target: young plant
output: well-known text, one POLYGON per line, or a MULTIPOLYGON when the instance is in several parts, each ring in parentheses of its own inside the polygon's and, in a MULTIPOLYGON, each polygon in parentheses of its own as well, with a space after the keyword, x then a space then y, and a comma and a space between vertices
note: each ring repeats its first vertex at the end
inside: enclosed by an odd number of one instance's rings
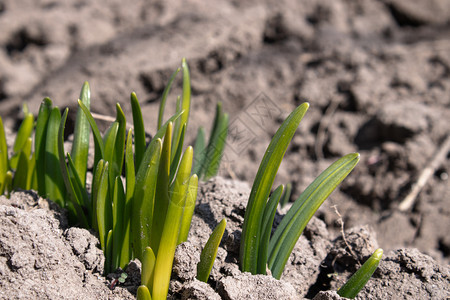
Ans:
POLYGON ((383 250, 380 248, 375 251, 367 261, 362 265, 360 269, 358 269, 356 273, 351 276, 351 277, 338 291, 339 296, 351 299, 354 299, 362 288, 364 287, 373 274, 377 268, 382 258, 383 250))
POLYGON ((194 166, 193 173, 197 174, 202 180, 207 180, 218 174, 220 163, 223 153, 225 147, 228 131, 229 115, 222 112, 222 105, 220 102, 217 104, 215 117, 209 140, 208 145, 205 144, 205 132, 203 127, 199 128, 196 141, 194 148, 195 151, 194 158, 195 165, 194 166))
POLYGON ((25 116, 20 126, 14 143, 12 156, 8 159, 8 150, 3 122, 0 116, 0 195, 6 193, 9 197, 10 191, 18 189, 36 189, 37 187, 35 167, 35 155, 32 151, 32 141, 31 137, 34 127, 34 117, 28 110, 27 106, 24 104, 23 111, 25 116))
POLYGON ((268 233, 272 226, 273 218, 268 219, 274 212, 274 201, 278 202, 282 194, 277 188, 274 199, 267 200, 279 166, 289 144, 301 120, 309 107, 309 103, 304 103, 296 108, 287 118, 280 127, 272 139, 262 160, 253 185, 245 214, 240 251, 240 262, 241 270, 250 272, 254 274, 265 274, 266 266, 271 270, 273 277, 279 279, 291 252, 297 241, 310 219, 323 202, 342 180, 346 177, 359 161, 359 154, 350 154, 338 160, 327 169, 300 195, 281 222, 272 237, 268 240, 268 233))
POLYGON ((217 255, 218 248, 225 230, 226 224, 226 219, 223 219, 216 227, 212 233, 200 255, 200 260, 197 266, 197 279, 204 282, 207 282, 214 263, 215 259, 217 255))

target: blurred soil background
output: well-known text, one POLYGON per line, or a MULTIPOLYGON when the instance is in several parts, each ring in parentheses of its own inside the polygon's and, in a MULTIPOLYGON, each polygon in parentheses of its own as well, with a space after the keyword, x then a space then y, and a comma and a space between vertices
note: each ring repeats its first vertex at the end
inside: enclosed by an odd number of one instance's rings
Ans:
MULTIPOLYGON (((270 139, 286 116, 299 104, 308 101, 310 108, 288 150, 277 177, 277 184, 293 182, 293 200, 333 161, 350 152, 361 152, 361 162, 341 186, 325 203, 316 215, 326 223, 330 232, 339 235, 341 214, 346 228, 368 224, 375 230, 379 245, 386 250, 407 247, 416 248, 447 265, 450 258, 450 199, 448 141, 450 130, 450 0, 410 1, 406 0, 210 1, 118 1, 80 0, 52 1, 0 0, 0 115, 11 130, 16 130, 22 118, 21 107, 25 101, 36 114, 42 98, 48 96, 61 108, 69 106, 74 116, 80 88, 84 80, 91 84, 91 111, 115 117, 115 103, 119 102, 131 123, 130 92, 135 91, 141 102, 148 133, 154 135, 160 97, 171 73, 181 64, 181 59, 185 56, 191 69, 192 105, 187 142, 193 143, 198 126, 203 125, 209 131, 217 102, 222 100, 224 110, 230 114, 230 130, 220 175, 251 183, 270 139), (409 209, 402 212, 397 209, 426 168, 431 166, 433 172, 409 209), (442 154, 432 163, 440 149, 442 154)), ((169 99, 166 119, 172 112, 181 85, 178 79, 169 99)))

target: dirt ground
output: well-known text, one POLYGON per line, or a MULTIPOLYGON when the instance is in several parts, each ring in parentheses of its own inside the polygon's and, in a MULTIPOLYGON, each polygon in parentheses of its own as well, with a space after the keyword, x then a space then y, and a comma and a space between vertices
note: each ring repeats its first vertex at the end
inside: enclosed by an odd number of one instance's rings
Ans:
MULTIPOLYGON (((146 129, 150 134, 155 132, 159 99, 170 75, 185 56, 190 66, 192 85, 192 108, 187 142, 193 142, 198 126, 210 127, 216 102, 222 100, 224 110, 230 114, 230 132, 220 176, 252 182, 266 147, 282 120, 299 104, 308 101, 310 108, 299 128, 280 168, 277 184, 292 182, 295 199, 318 174, 340 156, 356 151, 361 153, 361 162, 341 186, 325 203, 315 216, 324 221, 332 238, 340 235, 339 212, 347 228, 368 225, 375 231, 379 246, 387 251, 405 247, 418 249, 444 266, 450 262, 450 199, 448 141, 450 133, 450 4, 448 0, 409 1, 405 0, 211 1, 108 1, 26 1, 0 0, 0 115, 13 131, 21 118, 20 107, 25 101, 35 114, 43 97, 48 96, 61 108, 69 106, 74 113, 81 84, 88 80, 92 90, 92 111, 114 117, 114 103, 119 102, 131 121, 129 94, 135 90, 143 106, 146 129), (404 212, 398 210, 399 205, 409 194, 425 170, 431 166, 435 167, 412 206, 404 212)), ((169 100, 168 116, 180 90, 179 80, 169 100)))

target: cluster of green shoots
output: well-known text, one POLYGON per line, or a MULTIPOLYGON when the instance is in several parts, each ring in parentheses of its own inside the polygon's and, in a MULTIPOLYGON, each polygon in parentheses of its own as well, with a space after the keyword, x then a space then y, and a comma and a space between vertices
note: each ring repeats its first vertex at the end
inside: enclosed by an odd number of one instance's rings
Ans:
MULTIPOLYGON (((204 128, 199 129, 194 147, 189 146, 184 149, 184 140, 188 123, 191 98, 189 67, 183 59, 182 66, 173 73, 161 99, 156 133, 147 146, 140 104, 135 94, 130 95, 134 128, 127 129, 126 117, 120 105, 116 104, 116 118, 102 136, 90 111, 90 91, 88 83, 83 84, 80 96, 71 153, 64 153, 64 132, 68 111, 66 107, 62 116, 58 107, 54 107, 51 100, 46 97, 41 104, 36 124, 33 115, 24 108, 25 118, 19 129, 13 149, 13 155, 9 159, 2 121, 0 117, 0 194, 16 189, 36 189, 40 195, 55 202, 68 210, 70 219, 74 223, 98 232, 101 247, 105 255, 105 273, 125 267, 131 259, 137 258, 142 262, 141 285, 138 289, 138 299, 165 299, 168 292, 174 254, 177 245, 187 240, 196 200, 199 179, 206 180, 217 174, 225 145, 229 119, 218 103, 210 138, 206 144, 204 128), (166 101, 173 81, 182 70, 182 95, 177 98, 175 114, 163 124, 163 118, 166 101), (92 131, 95 147, 92 185, 87 185, 86 180, 89 151, 89 139, 92 131), (32 134, 35 127, 34 154, 32 150, 32 134)), ((359 159, 359 153, 350 154, 338 160, 323 172, 297 199, 272 235, 273 220, 279 203, 286 203, 290 196, 290 184, 286 189, 281 185, 270 194, 280 163, 295 132, 309 105, 305 103, 296 108, 283 123, 274 136, 266 151, 256 176, 247 205, 241 238, 240 259, 241 270, 257 274, 266 274, 268 267, 273 277, 280 279, 289 256, 306 225, 315 212, 329 195, 356 165, 359 159)), ((225 218, 218 225, 203 249, 200 262, 197 267, 197 279, 207 282, 226 224, 225 218)), ((342 289, 344 294, 358 285, 362 287, 360 278, 342 289)), ((372 275, 365 271, 363 277, 368 279, 372 275)))

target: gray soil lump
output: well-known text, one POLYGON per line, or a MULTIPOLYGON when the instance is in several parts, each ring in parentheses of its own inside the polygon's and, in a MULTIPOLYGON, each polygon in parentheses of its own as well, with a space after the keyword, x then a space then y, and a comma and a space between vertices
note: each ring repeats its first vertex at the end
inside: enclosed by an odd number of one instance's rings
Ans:
MULTIPOLYGON (((306 298, 327 299, 340 299, 335 293, 318 293, 322 290, 337 290, 356 269, 356 261, 364 261, 377 246, 373 231, 367 227, 350 228, 346 233, 346 241, 352 248, 354 257, 347 251, 341 237, 332 239, 323 222, 314 216, 295 247, 280 281, 261 275, 255 276, 240 272, 238 265, 238 253, 244 208, 249 192, 248 184, 218 177, 200 185, 198 200, 188 241, 178 246, 174 262, 170 294, 170 299, 302 299, 306 298), (195 277, 200 251, 214 228, 224 216, 229 221, 208 283, 199 282, 195 277)), ((133 299, 134 295, 120 285, 113 290, 108 287, 109 283, 101 274, 104 256, 98 246, 98 241, 89 231, 77 228, 68 228, 65 214, 54 205, 40 198, 33 191, 12 193, 11 200, 0 196, 0 299, 133 299)), ((448 266, 439 265, 430 257, 414 249, 399 249, 386 254, 374 276, 359 295, 359 299, 406 299, 421 298, 444 299, 450 295, 448 266)), ((132 263, 134 271, 128 271, 130 277, 137 276, 139 264, 132 263)), ((128 286, 129 290, 135 291, 136 286, 128 286)))

